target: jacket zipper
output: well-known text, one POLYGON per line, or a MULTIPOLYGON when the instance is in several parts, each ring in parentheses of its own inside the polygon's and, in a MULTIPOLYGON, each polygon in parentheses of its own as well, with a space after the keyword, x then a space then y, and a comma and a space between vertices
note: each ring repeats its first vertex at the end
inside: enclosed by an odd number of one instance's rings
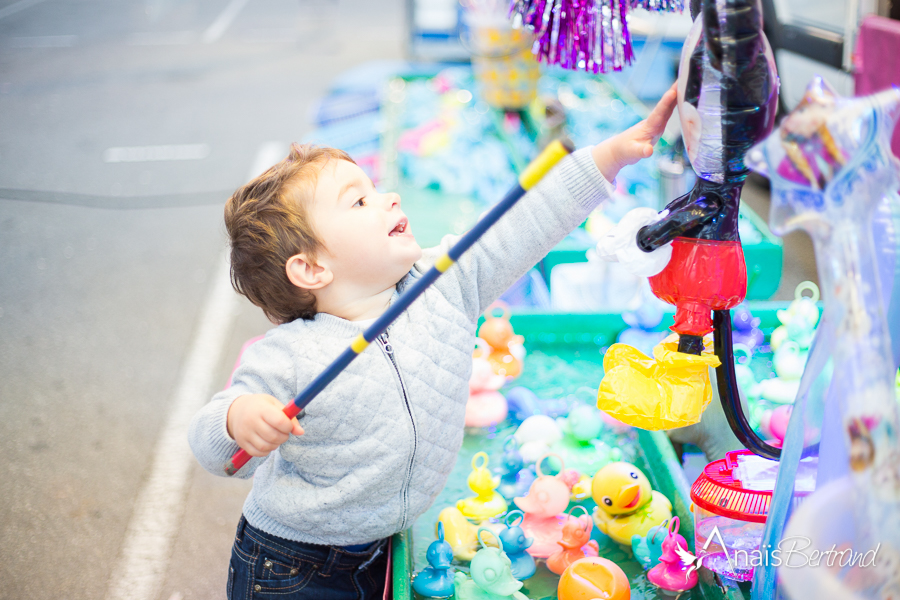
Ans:
POLYGON ((387 332, 377 338, 385 353, 388 357, 396 373, 407 412, 412 426, 413 434, 413 448, 407 468, 406 476, 402 490, 403 514, 401 525, 401 530, 405 530, 407 526, 409 503, 409 488, 411 481, 413 468, 417 446, 417 431, 415 421, 409 399, 400 372, 399 367, 394 356, 393 351, 387 332))

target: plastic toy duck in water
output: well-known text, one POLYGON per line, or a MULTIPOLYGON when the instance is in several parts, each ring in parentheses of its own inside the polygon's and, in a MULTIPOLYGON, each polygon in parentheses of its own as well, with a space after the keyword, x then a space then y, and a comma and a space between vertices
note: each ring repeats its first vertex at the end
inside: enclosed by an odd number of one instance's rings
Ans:
POLYGON ((647 577, 650 582, 666 591, 680 593, 697 586, 698 578, 697 570, 699 565, 695 556, 689 552, 686 539, 677 532, 680 524, 677 516, 668 524, 667 535, 662 545, 663 554, 660 558, 660 562, 648 572, 647 577))
POLYGON ((475 520, 480 521, 499 515, 507 510, 507 502, 496 490, 500 482, 500 477, 493 477, 487 468, 488 456, 485 452, 479 452, 472 458, 472 471, 467 479, 467 483, 476 496, 463 499, 457 502, 457 507, 465 517, 475 520), (479 460, 483 461, 479 466, 479 460))
POLYGON ((481 537, 483 532, 491 533, 486 529, 479 529, 478 538, 482 546, 471 562, 470 568, 471 580, 459 571, 455 575, 456 600, 529 600, 526 596, 519 591, 524 583, 515 579, 512 574, 510 558, 499 548, 486 546, 481 537))
POLYGON ((478 550, 477 529, 456 507, 447 507, 438 515, 437 534, 442 528, 445 533, 446 542, 451 546, 454 558, 460 562, 470 562, 478 550))
POLYGON ((524 530, 519 526, 524 519, 523 511, 515 510, 509 512, 505 518, 506 528, 499 533, 499 538, 504 551, 511 562, 512 573, 515 579, 522 581, 533 576, 536 570, 535 559, 526 551, 534 542, 533 538, 526 537, 524 530), (515 519, 519 519, 518 524, 515 519), (512 517, 512 523, 509 522, 512 517))
POLYGON ((662 554, 662 545, 667 536, 667 529, 668 521, 665 521, 659 525, 652 527, 645 536, 637 535, 632 536, 631 544, 633 553, 635 560, 641 564, 645 571, 648 570, 657 564, 662 554))
POLYGON ((466 407, 465 418, 465 426, 470 427, 486 427, 497 424, 506 418, 508 411, 507 399, 498 391, 506 382, 508 377, 495 374, 489 362, 484 358, 474 357, 473 362, 473 368, 469 383, 469 396, 466 407))
POLYGON ((487 352, 485 357, 498 375, 507 376, 513 378, 517 377, 521 372, 524 353, 523 336, 516 336, 509 321, 509 311, 505 304, 496 301, 485 313, 485 320, 478 332, 478 337, 488 344, 487 352), (501 310, 502 314, 498 317, 493 314, 494 310, 501 310))
POLYGON ((670 501, 662 494, 652 489, 646 476, 633 464, 622 462, 614 462, 600 469, 595 475, 592 482, 592 496, 597 505, 594 515, 594 520, 599 530, 620 544, 630 546, 633 535, 646 535, 650 528, 672 518, 670 501))
POLYGON ((562 549, 547 559, 547 566, 554 574, 561 575, 574 562, 587 556, 596 557, 599 553, 599 546, 596 541, 589 539, 593 526, 590 515, 582 505, 576 505, 570 512, 563 528, 562 538, 558 543, 562 549), (575 518, 571 513, 580 508, 585 514, 575 518))
POLYGON ((536 463, 537 477, 526 496, 514 498, 514 503, 526 514, 521 525, 526 534, 534 538, 534 542, 527 550, 534 558, 547 558, 558 550, 558 543, 562 538, 562 528, 567 517, 563 513, 568 505, 570 496, 570 488, 561 476, 543 475, 540 466, 544 459, 554 455, 547 455, 536 463))
POLYGON ((454 592, 454 571, 451 565, 453 554, 452 548, 444 539, 444 533, 443 524, 438 522, 438 539, 430 544, 426 554, 429 565, 417 574, 412 582, 413 589, 421 596, 435 598, 450 598, 454 592))

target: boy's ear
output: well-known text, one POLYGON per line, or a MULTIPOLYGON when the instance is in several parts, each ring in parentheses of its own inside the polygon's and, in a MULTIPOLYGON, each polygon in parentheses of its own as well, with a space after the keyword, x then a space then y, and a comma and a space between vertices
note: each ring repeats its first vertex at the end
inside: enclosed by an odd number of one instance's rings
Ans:
POLYGON ((323 288, 333 280, 333 273, 325 266, 310 261, 305 254, 298 254, 289 258, 286 264, 286 273, 289 280, 292 284, 303 289, 314 290, 323 288))

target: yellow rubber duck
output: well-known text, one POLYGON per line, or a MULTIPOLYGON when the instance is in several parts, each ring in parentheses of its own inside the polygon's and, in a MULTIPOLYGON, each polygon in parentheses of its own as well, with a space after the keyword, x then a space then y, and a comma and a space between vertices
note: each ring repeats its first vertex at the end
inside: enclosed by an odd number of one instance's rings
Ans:
POLYGON ((472 471, 467 479, 468 486, 477 495, 457 501, 457 507, 465 517, 477 521, 482 521, 506 512, 508 506, 506 501, 501 494, 495 491, 500 483, 500 476, 492 476, 487 468, 488 456, 485 452, 479 452, 472 458, 472 471), (479 460, 483 461, 479 466, 479 460))
POLYGON ((445 542, 450 544, 455 560, 462 562, 470 562, 479 548, 479 543, 477 537, 478 526, 472 524, 456 507, 446 507, 439 515, 436 525, 436 536, 438 524, 443 524, 445 542))
POLYGON ((649 529, 672 517, 671 511, 672 507, 671 502, 661 493, 652 489, 648 479, 635 465, 624 462, 613 462, 598 470, 592 481, 592 496, 597 505, 593 517, 598 529, 620 544, 630 547, 632 535, 646 536, 649 529))

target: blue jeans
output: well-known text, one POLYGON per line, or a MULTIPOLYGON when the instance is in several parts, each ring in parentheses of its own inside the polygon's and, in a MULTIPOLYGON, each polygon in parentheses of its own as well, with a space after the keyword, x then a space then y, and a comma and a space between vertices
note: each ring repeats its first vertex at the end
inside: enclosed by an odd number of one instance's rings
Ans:
POLYGON ((385 584, 388 546, 387 539, 374 543, 371 547, 360 552, 352 552, 340 547, 315 545, 287 540, 265 533, 249 524, 242 515, 238 526, 228 574, 227 600, 264 600, 268 599, 289 600, 311 599, 324 600, 382 600, 385 584))

